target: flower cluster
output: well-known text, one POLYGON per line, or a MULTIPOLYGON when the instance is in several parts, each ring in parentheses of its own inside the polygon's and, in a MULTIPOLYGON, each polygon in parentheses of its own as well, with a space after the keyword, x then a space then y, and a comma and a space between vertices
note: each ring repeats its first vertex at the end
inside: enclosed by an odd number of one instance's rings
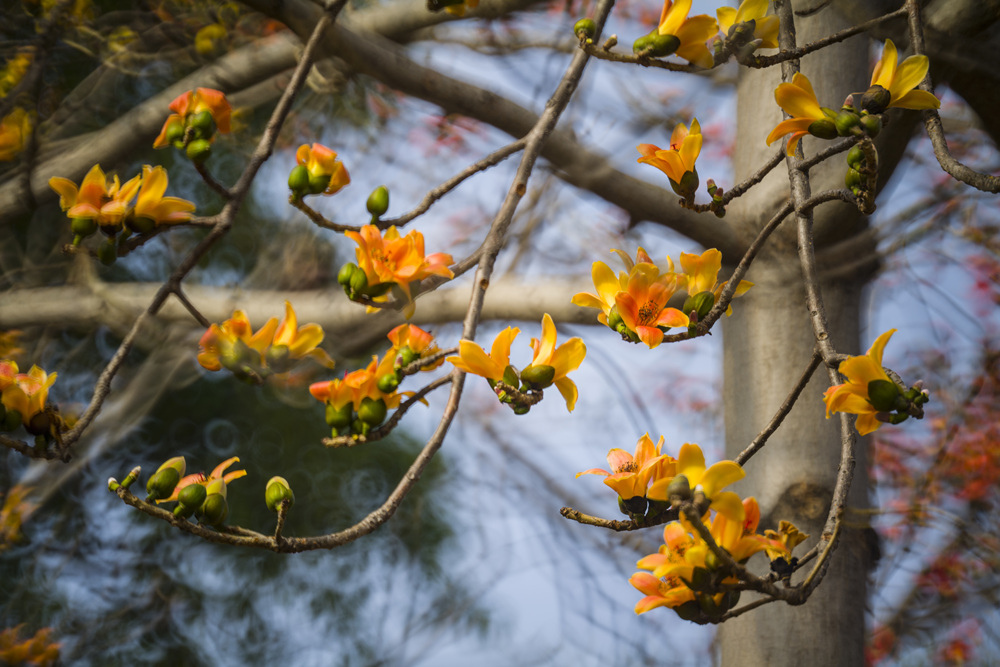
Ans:
POLYGON ((200 340, 200 351, 197 358, 200 365, 209 370, 216 371, 225 368, 241 379, 259 383, 271 375, 288 372, 300 360, 308 357, 326 367, 333 367, 333 361, 325 351, 318 347, 325 335, 320 325, 310 324, 299 327, 296 314, 291 304, 285 301, 286 317, 280 322, 275 318, 270 318, 258 331, 253 332, 249 319, 242 310, 236 310, 231 318, 220 325, 213 323, 200 340))
POLYGON ((188 222, 195 208, 194 204, 184 199, 164 195, 168 185, 167 172, 162 166, 144 165, 140 174, 122 184, 117 175, 108 178, 99 165, 93 165, 79 186, 67 178, 54 177, 49 180, 49 186, 60 195, 60 205, 70 219, 74 238, 73 245, 79 245, 83 239, 99 230, 110 239, 111 252, 114 253, 114 238, 122 231, 149 233, 157 226, 188 222))
POLYGON ((580 338, 573 338, 560 345, 556 345, 557 331, 551 316, 545 312, 542 321, 542 339, 531 338, 531 346, 534 354, 531 363, 521 371, 510 364, 510 346, 520 331, 517 327, 508 327, 497 336, 488 355, 474 342, 466 340, 460 341, 458 356, 451 356, 446 359, 459 370, 485 377, 502 403, 510 404, 516 414, 526 414, 532 405, 540 400, 540 392, 550 386, 555 385, 565 401, 569 412, 574 409, 578 395, 577 386, 567 375, 579 367, 586 355, 586 346, 580 338))
MULTIPOLYGON (((667 258, 667 270, 663 271, 654 263, 644 249, 638 248, 635 260, 621 250, 612 250, 620 257, 626 268, 616 276, 605 263, 598 261, 592 265, 592 277, 598 294, 579 293, 572 298, 575 305, 601 309, 598 320, 619 333, 625 340, 644 343, 652 349, 661 344, 665 332, 672 328, 686 328, 696 323, 697 319, 705 317, 718 300, 726 284, 718 282, 718 274, 721 269, 721 252, 712 248, 699 255, 681 253, 680 260, 682 272, 676 273, 672 259, 667 258), (686 292, 687 296, 680 310, 666 305, 677 292, 686 292)), ((743 295, 753 284, 747 281, 740 281, 734 296, 743 295)), ((727 315, 731 313, 731 307, 727 307, 727 315)))
POLYGON ((163 148, 171 145, 177 148, 185 150, 188 158, 197 163, 203 162, 209 156, 216 132, 225 134, 230 132, 232 110, 228 101, 223 93, 217 90, 204 88, 198 88, 180 95, 170 103, 169 107, 174 113, 168 117, 153 145, 154 148, 163 148))
POLYGON ((403 396, 396 391, 410 366, 416 363, 418 371, 431 371, 443 363, 431 334, 414 325, 403 324, 389 332, 388 337, 393 346, 380 361, 375 355, 367 367, 348 372, 341 378, 312 384, 309 389, 311 394, 326 405, 326 422, 331 428, 333 437, 348 435, 366 436, 372 428, 379 426, 386 420, 388 410, 398 408, 403 396))
POLYGON ((246 470, 225 471, 239 461, 239 457, 232 457, 216 466, 206 478, 205 473, 196 473, 185 476, 186 462, 182 455, 165 461, 147 483, 147 501, 154 500, 158 503, 178 502, 173 511, 176 516, 186 518, 194 515, 200 523, 217 527, 223 523, 228 516, 227 488, 229 483, 247 475, 246 470))
POLYGON ((794 75, 792 81, 780 84, 775 91, 776 103, 791 117, 778 124, 767 137, 768 145, 780 138, 790 134, 786 149, 786 155, 793 155, 800 139, 808 134, 823 139, 832 139, 838 136, 876 136, 881 128, 880 114, 890 108, 919 109, 937 109, 941 102, 931 93, 915 89, 925 76, 929 67, 927 56, 910 56, 897 66, 898 52, 891 39, 886 41, 882 56, 874 69, 869 89, 857 101, 851 96, 839 112, 821 106, 808 78, 799 72, 794 75))
POLYGON ((337 157, 337 153, 323 145, 315 143, 310 146, 303 143, 296 152, 297 165, 290 173, 288 182, 293 198, 301 199, 304 195, 317 194, 332 195, 350 183, 350 177, 345 166, 337 157))
POLYGON ((18 365, 12 360, 0 358, 0 431, 12 431, 23 425, 28 432, 37 436, 44 436, 50 434, 53 428, 60 426, 58 417, 50 410, 46 410, 49 390, 57 378, 57 373, 48 373, 38 366, 34 366, 26 373, 19 373, 18 365), (55 416, 56 423, 52 423, 55 416))
MULTIPOLYGON (((646 596, 636 604, 635 610, 638 615, 659 607, 669 607, 686 620, 715 620, 738 603, 739 593, 725 588, 738 583, 738 579, 726 568, 695 527, 682 513, 679 521, 668 523, 664 529, 664 543, 655 554, 647 555, 638 561, 637 567, 651 572, 637 572, 630 579, 630 583, 646 596)), ((712 518, 708 511, 701 518, 716 545, 724 551, 737 563, 744 563, 757 552, 764 551, 773 559, 791 560, 791 550, 808 537, 785 521, 786 532, 779 535, 772 530, 762 536, 756 532, 760 518, 760 511, 756 500, 751 497, 740 502, 740 519, 718 511, 712 518)))
POLYGON ((840 363, 838 371, 848 379, 846 383, 830 387, 824 394, 828 419, 833 411, 857 415, 856 427, 860 435, 866 435, 878 429, 882 423, 898 424, 910 417, 923 418, 922 406, 930 400, 927 394, 919 385, 905 389, 891 379, 882 367, 882 358, 885 346, 896 330, 892 329, 879 336, 865 355, 852 357, 840 363))
POLYGON ((455 276, 448 265, 454 262, 450 254, 442 253, 425 255, 423 234, 415 230, 401 236, 397 228, 392 225, 382 234, 377 226, 369 224, 362 227, 360 232, 349 231, 344 234, 358 244, 356 251, 357 264, 351 263, 344 265, 338 274, 338 280, 350 298, 364 297, 374 301, 386 301, 387 293, 394 287, 398 287, 406 298, 408 305, 405 313, 408 318, 414 311, 411 284, 434 275, 449 279, 455 276))

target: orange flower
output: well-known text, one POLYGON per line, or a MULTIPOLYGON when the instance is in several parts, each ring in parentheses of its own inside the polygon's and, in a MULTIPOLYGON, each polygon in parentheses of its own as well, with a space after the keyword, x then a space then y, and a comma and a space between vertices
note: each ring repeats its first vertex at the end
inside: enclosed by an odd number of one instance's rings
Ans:
POLYGON ((672 187, 677 194, 685 198, 693 197, 698 185, 698 178, 695 164, 702 146, 702 136, 699 122, 693 118, 690 129, 682 123, 676 125, 672 133, 669 149, 661 149, 651 144, 641 144, 636 148, 642 156, 637 161, 641 163, 649 164, 663 171, 668 177, 672 187))
POLYGON ((666 304, 679 287, 678 275, 671 273, 661 275, 655 265, 641 263, 635 265, 631 273, 625 290, 617 293, 615 299, 618 314, 628 331, 632 332, 652 350, 662 342, 665 329, 676 327, 687 327, 690 322, 687 316, 675 308, 668 308, 666 304))
POLYGON ((136 176, 121 186, 117 175, 113 176, 112 184, 108 186, 107 178, 99 165, 94 165, 85 177, 79 188, 70 180, 62 177, 54 177, 49 180, 49 186, 60 195, 60 205, 70 218, 93 219, 112 234, 117 233, 122 227, 123 222, 131 207, 131 203, 140 188, 141 176, 136 176))
POLYGON ((31 134, 33 123, 31 114, 21 107, 17 107, 0 121, 0 162, 13 161, 24 148, 31 134))
POLYGON ((278 319, 272 318, 254 334, 248 318, 242 310, 236 310, 231 318, 220 325, 212 324, 202 337, 199 344, 201 349, 197 357, 198 363, 208 370, 217 371, 224 367, 236 372, 242 372, 248 364, 251 371, 262 367, 264 354, 274 337, 274 333, 278 326, 278 319))
POLYGON ((181 223, 190 220, 191 214, 195 209, 195 205, 191 202, 177 197, 163 197, 169 181, 166 170, 161 166, 143 165, 142 180, 133 214, 135 218, 151 220, 155 225, 181 223))
MULTIPOLYGON (((735 521, 744 521, 743 507, 737 493, 720 490, 746 476, 744 471, 735 461, 725 460, 714 463, 711 467, 706 467, 704 456, 698 444, 686 443, 681 448, 677 459, 676 476, 685 476, 692 490, 702 492, 711 502, 710 507, 720 513, 725 514, 735 521)), ((663 478, 652 483, 647 493, 648 497, 655 500, 669 500, 668 489, 672 479, 663 478)))
POLYGON ((779 20, 777 16, 765 16, 768 8, 769 0, 743 0, 738 8, 722 7, 717 9, 717 15, 719 27, 722 33, 728 36, 732 27, 741 23, 754 21, 754 29, 753 38, 762 40, 759 48, 778 48, 778 38, 779 20))
POLYGON ((346 168, 341 161, 337 159, 337 153, 327 147, 314 142, 311 147, 304 144, 299 147, 296 153, 297 164, 306 167, 311 182, 324 183, 322 190, 318 184, 312 193, 319 194, 332 195, 350 183, 350 177, 346 168))
POLYGON ((665 454, 660 453, 665 439, 661 435, 655 446, 647 433, 639 438, 634 456, 624 450, 616 448, 610 450, 607 456, 610 471, 594 468, 578 473, 576 477, 587 474, 605 475, 604 483, 618 493, 622 500, 628 500, 635 497, 645 497, 650 482, 661 479, 673 477, 676 473, 676 460, 665 454))
POLYGON ((225 495, 227 485, 233 481, 247 475, 246 470, 237 470, 226 473, 227 468, 240 461, 239 457, 232 457, 217 465, 210 474, 206 477, 204 473, 195 473, 185 476, 179 481, 170 497, 156 500, 156 504, 177 501, 180 491, 184 488, 193 484, 199 484, 207 488, 212 483, 218 481, 215 488, 225 495))
POLYGON ((884 105, 880 104, 869 110, 873 113, 879 113, 886 108, 896 107, 915 110, 940 108, 940 101, 931 93, 915 88, 926 76, 929 66, 929 59, 923 55, 907 57, 897 68, 898 53, 893 41, 887 38, 881 59, 874 69, 871 80, 871 86, 877 86, 888 93, 888 103, 884 105))
POLYGON ((344 378, 314 383, 310 386, 309 390, 313 397, 320 401, 328 404, 339 410, 350 404, 356 411, 360 409, 364 399, 383 400, 387 408, 392 409, 398 407, 402 399, 402 395, 397 392, 386 393, 379 390, 377 384, 377 372, 381 364, 377 356, 373 356, 371 361, 366 368, 345 373, 344 378))
MULTIPOLYGON (((230 133, 231 115, 231 106, 222 91, 204 88, 198 88, 193 91, 189 91, 177 97, 170 103, 169 108, 175 112, 168 117, 153 145, 154 148, 162 148, 172 144, 172 139, 167 136, 175 134, 179 131, 182 137, 187 127, 201 112, 207 112, 214 126, 211 131, 203 130, 206 139, 213 137, 215 130, 224 133, 230 133)), ((199 119, 199 125, 203 122, 199 119)))
POLYGON ((447 266, 454 261, 450 255, 441 252, 425 256, 423 234, 414 230, 401 237, 397 228, 393 225, 386 230, 383 236, 375 225, 364 225, 359 232, 348 231, 344 234, 357 243, 356 256, 359 267, 365 273, 368 288, 380 285, 398 285, 412 305, 410 284, 433 275, 451 278, 455 275, 447 266))
MULTIPOLYGON (((434 340, 433 335, 417 326, 409 324, 402 324, 391 330, 386 336, 394 346, 385 358, 392 358, 394 365, 399 362, 403 365, 407 365, 419 358, 432 357, 440 351, 434 340), (410 353, 403 352, 408 349, 410 353)), ((422 367, 422 371, 434 370, 444 363, 444 357, 432 364, 422 367)))
POLYGON ((302 327, 298 327, 296 314, 290 302, 285 301, 286 316, 277 327, 267 353, 268 364, 272 366, 276 372, 284 372, 280 368, 285 365, 286 360, 297 360, 308 356, 327 368, 333 368, 334 362, 324 350, 318 347, 324 338, 324 332, 318 324, 308 324, 302 327))

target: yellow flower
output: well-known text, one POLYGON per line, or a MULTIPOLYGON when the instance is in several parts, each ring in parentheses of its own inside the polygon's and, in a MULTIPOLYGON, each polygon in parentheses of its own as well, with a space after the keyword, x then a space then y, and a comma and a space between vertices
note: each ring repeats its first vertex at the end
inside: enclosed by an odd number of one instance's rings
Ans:
POLYGON ((610 450, 607 456, 610 471, 594 468, 578 473, 576 477, 587 474, 605 475, 604 483, 613 489, 624 501, 636 497, 645 497, 649 483, 663 478, 672 478, 676 471, 676 460, 660 452, 665 439, 661 435, 655 446, 647 433, 639 439, 634 456, 624 450, 616 448, 610 450))
POLYGON ((658 35, 671 35, 679 39, 679 45, 674 53, 678 56, 687 60, 692 64, 705 68, 714 67, 714 60, 706 44, 719 30, 715 19, 707 15, 688 16, 693 0, 679 0, 675 2, 665 0, 657 30, 658 35))
POLYGON ((60 177, 54 177, 49 180, 49 186, 60 195, 60 205, 70 218, 93 219, 111 234, 115 234, 122 228, 123 222, 130 210, 132 200, 136 195, 140 187, 142 176, 138 175, 122 185, 119 181, 118 176, 114 175, 110 187, 104 174, 99 165, 93 165, 78 188, 71 180, 60 177))
POLYGON ((690 129, 682 123, 677 125, 672 132, 669 149, 663 149, 651 144, 641 144, 636 148, 642 156, 637 161, 641 163, 649 164, 663 171, 668 177, 672 187, 677 194, 685 198, 692 198, 698 186, 698 178, 695 164, 702 146, 702 136, 699 122, 693 118, 690 129))
MULTIPOLYGON (((685 475, 693 492, 701 491, 711 502, 710 507, 736 521, 744 521, 743 506, 736 493, 720 491, 724 487, 743 478, 746 474, 737 463, 727 460, 717 462, 710 467, 706 468, 704 456, 698 444, 685 443, 681 448, 677 460, 677 475, 685 475)), ((666 501, 670 499, 667 492, 671 479, 661 479, 651 485, 646 495, 650 499, 666 501)))
POLYGON ((865 355, 851 357, 841 363, 838 371, 848 379, 846 383, 830 387, 825 393, 823 399, 826 404, 826 418, 830 417, 831 413, 840 412, 858 415, 856 425, 859 434, 866 435, 878 429, 882 423, 877 417, 880 411, 873 406, 869 393, 870 383, 879 381, 893 383, 882 368, 882 359, 884 348, 896 329, 891 329, 878 337, 865 355))
POLYGON ((748 21, 755 21, 754 38, 762 40, 760 48, 778 48, 777 40, 779 25, 779 20, 777 16, 765 16, 769 4, 768 0, 744 0, 737 9, 730 7, 722 7, 717 10, 717 15, 719 27, 722 33, 728 36, 733 26, 748 21))
POLYGON ((345 166, 337 157, 337 153, 322 144, 315 143, 310 146, 305 144, 301 145, 296 152, 296 160, 298 165, 305 166, 310 177, 310 181, 323 182, 322 191, 318 184, 313 192, 317 194, 332 195, 350 183, 350 176, 345 166))
MULTIPOLYGON (((554 373, 550 382, 555 385, 566 402, 569 411, 573 412, 579 391, 574 382, 565 375, 576 370, 582 362, 586 354, 586 346, 580 338, 575 337, 557 347, 556 342, 557 331, 550 314, 544 313, 542 321, 542 336, 540 340, 532 337, 531 344, 534 354, 532 363, 521 372, 531 374, 531 368, 549 367, 553 369, 554 373)), ((544 388, 547 383, 538 388, 544 388)))
MULTIPOLYGON (((722 291, 728 283, 718 283, 718 274, 721 269, 722 255, 719 250, 714 248, 707 250, 700 255, 691 254, 682 252, 680 256, 680 263, 685 279, 686 290, 691 297, 707 292, 713 295, 713 304, 718 301, 722 291)), ((744 295, 753 285, 751 281, 741 280, 734 294, 734 298, 744 295)), ((731 304, 727 309, 726 314, 731 316, 732 310, 731 304)))
POLYGON ((461 340, 459 344, 459 355, 445 358, 461 371, 481 376, 495 383, 503 380, 504 373, 509 364, 510 347, 520 330, 515 327, 506 327, 495 339, 488 356, 480 346, 469 340, 461 340))
POLYGON ((17 107, 0 121, 0 162, 12 161, 19 155, 24 148, 31 134, 33 123, 31 114, 21 107, 17 107))
POLYGON ((171 135, 179 131, 182 138, 188 124, 199 114, 206 111, 211 117, 211 131, 203 128, 201 134, 207 139, 214 139, 214 132, 230 133, 232 109, 223 92, 214 89, 198 88, 180 95, 171 102, 169 108, 175 112, 168 117, 153 145, 154 148, 164 148, 172 143, 171 135))
POLYGON ((53 385, 57 378, 57 373, 49 374, 36 365, 31 368, 28 373, 17 373, 10 379, 9 374, 11 370, 16 371, 18 367, 11 362, 3 362, 0 366, 0 385, 4 386, 0 394, 0 401, 7 410, 14 410, 20 413, 23 424, 29 425, 33 417, 44 412, 49 388, 53 385))
POLYGON ((206 477, 204 473, 196 473, 183 477, 177 484, 171 496, 156 500, 156 504, 177 501, 181 490, 193 484, 199 484, 206 487, 215 482, 213 489, 225 496, 228 483, 247 475, 246 470, 237 470, 229 472, 225 472, 230 466, 240 461, 239 457, 232 457, 217 465, 210 474, 206 477))
MULTIPOLYGON (((142 180, 133 214, 138 219, 151 220, 155 225, 180 223, 190 220, 191 214, 195 209, 195 205, 191 202, 177 197, 164 197, 168 182, 167 171, 161 166, 143 165, 142 180)), ((145 224, 138 222, 141 230, 148 231, 145 224)))
POLYGON ((871 113, 880 113, 887 108, 896 107, 915 110, 940 108, 940 102, 934 95, 926 91, 914 89, 924 79, 929 67, 927 55, 910 56, 897 66, 898 53, 893 41, 887 39, 880 62, 876 64, 871 81, 871 86, 882 90, 869 90, 862 99, 862 106, 871 113))
POLYGON ((792 551, 797 546, 809 538, 808 534, 800 532, 796 526, 790 522, 782 519, 779 523, 779 530, 775 531, 770 529, 764 531, 765 537, 773 543, 766 547, 766 552, 769 559, 774 560, 780 557, 788 559, 792 551), (780 544, 782 548, 778 548, 776 544, 780 544))
POLYGON ((273 339, 278 323, 277 318, 272 318, 255 334, 249 320, 243 310, 236 310, 230 319, 225 321, 220 325, 213 323, 202 337, 199 344, 201 349, 197 358, 199 364, 210 371, 219 371, 223 366, 235 372, 242 372, 246 366, 255 371, 260 369, 263 363, 263 355, 273 339))
POLYGON ((636 604, 635 613, 641 614, 661 606, 675 608, 695 599, 694 591, 686 585, 677 574, 663 574, 669 567, 686 568, 685 555, 696 543, 682 525, 676 521, 667 524, 664 528, 664 543, 659 549, 658 553, 646 556, 639 561, 637 566, 643 569, 655 570, 653 574, 645 572, 636 572, 629 580, 631 584, 647 596, 636 604))
POLYGON ((334 362, 324 350, 317 346, 324 340, 324 332, 318 324, 308 324, 298 328, 296 313, 289 301, 285 301, 286 316, 278 325, 266 354, 268 364, 276 372, 282 372, 288 361, 298 360, 306 357, 310 357, 325 367, 330 368, 334 367, 334 362))
POLYGON ((5 502, 0 507, 0 552, 12 544, 21 540, 22 536, 20 530, 23 517, 31 513, 35 509, 35 504, 25 501, 32 488, 17 483, 7 491, 5 502))
POLYGON ((799 141, 804 135, 811 134, 828 140, 838 135, 832 120, 836 113, 820 106, 811 84, 806 76, 800 73, 795 73, 791 82, 780 83, 775 91, 775 98, 778 105, 792 117, 779 123, 768 136, 766 141, 768 145, 787 134, 791 134, 786 149, 786 154, 790 156, 794 154, 799 141))
POLYGON ((687 316, 675 308, 665 306, 671 297, 677 291, 679 284, 678 276, 673 273, 661 274, 655 265, 643 263, 635 264, 630 274, 626 288, 616 294, 615 301, 617 312, 628 331, 635 333, 636 337, 651 349, 655 348, 662 342, 665 329, 676 327, 687 327, 690 322, 687 316))

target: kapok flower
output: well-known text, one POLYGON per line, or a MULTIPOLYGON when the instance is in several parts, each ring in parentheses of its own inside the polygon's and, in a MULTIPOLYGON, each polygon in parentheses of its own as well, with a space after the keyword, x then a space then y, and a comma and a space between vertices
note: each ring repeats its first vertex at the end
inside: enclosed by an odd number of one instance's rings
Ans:
POLYGON ((652 481, 664 478, 672 478, 676 471, 676 460, 665 454, 660 453, 665 439, 662 435, 654 446, 648 433, 639 438, 634 456, 624 450, 616 448, 610 450, 607 456, 610 471, 594 468, 578 473, 575 477, 588 474, 605 475, 604 483, 616 491, 622 500, 628 500, 635 497, 645 497, 648 485, 652 481))
MULTIPOLYGON (((756 533, 760 517, 759 505, 753 496, 743 500, 740 505, 742 518, 736 519, 721 512, 717 513, 709 526, 711 534, 717 545, 729 553, 736 562, 744 561, 754 554, 767 549, 774 550, 787 558, 789 554, 780 541, 773 541, 764 536, 756 533)), ((684 554, 687 563, 694 566, 705 567, 710 551, 708 544, 696 537, 696 544, 684 554)), ((698 535, 682 513, 680 522, 691 535, 698 535)))
MULTIPOLYGON (((742 522, 745 518, 741 501, 736 493, 721 490, 728 485, 741 479, 745 476, 744 470, 736 462, 727 460, 717 462, 710 467, 706 468, 704 456, 698 444, 686 443, 681 447, 677 460, 677 476, 683 475, 687 479, 691 489, 696 493, 700 491, 711 501, 711 508, 733 520, 742 522)), ((665 501, 669 500, 668 487, 672 480, 662 478, 651 485, 646 495, 651 499, 665 501)))
MULTIPOLYGON (((434 342, 434 338, 432 334, 412 324, 402 324, 391 330, 387 335, 393 346, 387 357, 393 357, 393 365, 398 364, 405 366, 417 359, 431 357, 437 354, 440 350, 434 342)), ((422 371, 434 370, 444 363, 444 358, 440 358, 437 362, 421 367, 422 371)))
POLYGON ((657 30, 658 35, 663 36, 670 35, 676 37, 678 45, 673 53, 699 67, 710 68, 714 65, 714 60, 706 44, 719 30, 715 19, 707 15, 688 16, 693 0, 679 0, 675 2, 665 0, 657 30))
POLYGON ((773 545, 765 547, 768 558, 774 560, 780 557, 788 559, 794 548, 809 538, 809 535, 801 532, 795 525, 790 522, 785 520, 780 520, 778 532, 770 529, 764 531, 764 536, 773 542, 780 543, 784 549, 780 549, 773 545))
POLYGON ((113 235, 121 230, 123 222, 131 207, 131 203, 140 188, 141 174, 122 185, 115 174, 109 188, 107 178, 99 165, 94 165, 85 177, 79 188, 70 180, 62 177, 54 177, 49 180, 49 186, 60 195, 60 205, 70 219, 94 219, 108 234, 113 235))
MULTIPOLYGON (((627 289, 629 276, 636 264, 655 264, 643 248, 639 246, 634 262, 629 255, 619 249, 612 249, 613 253, 617 254, 625 265, 626 271, 616 275, 605 262, 595 261, 592 266, 592 279, 597 289, 597 294, 579 293, 572 298, 572 303, 579 306, 597 308, 602 311, 598 316, 598 320, 603 324, 612 328, 609 319, 616 305, 615 297, 619 292, 627 289)), ((668 273, 673 272, 673 261, 667 256, 668 268, 668 273)))
POLYGON ((239 457, 232 457, 217 465, 207 477, 202 473, 193 473, 182 478, 177 484, 171 496, 156 500, 156 504, 177 501, 180 493, 184 488, 193 484, 198 484, 207 487, 214 482, 218 482, 216 488, 221 488, 221 493, 225 493, 226 486, 233 481, 247 475, 247 470, 238 470, 225 472, 230 466, 240 461, 239 457))
POLYGON ((445 358, 461 371, 481 376, 490 381, 492 385, 503 380, 506 369, 510 365, 509 358, 511 344, 521 330, 515 327, 508 327, 498 334, 491 348, 491 352, 488 356, 483 349, 472 341, 464 340, 459 341, 459 355, 445 358))
POLYGON ((848 379, 846 383, 830 387, 824 394, 827 419, 833 412, 841 412, 858 415, 856 425, 859 434, 866 435, 878 429, 882 423, 878 418, 878 414, 887 410, 876 408, 872 403, 870 392, 873 383, 888 383, 895 385, 882 368, 882 359, 884 348, 896 329, 891 329, 877 338, 865 355, 851 357, 840 363, 838 371, 848 379))
POLYGON ((792 117, 779 123, 768 136, 766 141, 768 145, 787 134, 791 134, 786 149, 786 155, 794 155, 799 139, 808 134, 825 139, 831 139, 837 137, 837 129, 833 122, 836 115, 834 111, 820 106, 811 84, 806 76, 800 73, 795 73, 791 82, 783 82, 775 89, 775 98, 778 105, 792 117))
MULTIPOLYGON (((718 276, 722 263, 722 255, 719 250, 713 248, 705 251, 700 255, 691 254, 682 252, 680 256, 680 265, 685 278, 685 286, 690 297, 696 297, 700 294, 707 293, 712 296, 711 306, 718 301, 722 291, 728 283, 719 283, 718 276)), ((734 298, 744 295, 753 285, 751 281, 741 280, 734 294, 734 298)), ((732 314, 731 304, 726 311, 727 316, 732 314)), ((700 317, 707 314, 699 312, 700 317)))
POLYGON ((882 113, 885 109, 893 107, 915 110, 940 108, 940 102, 932 93, 915 88, 924 79, 929 67, 929 61, 926 55, 910 56, 897 66, 898 53, 893 41, 887 39, 880 62, 876 64, 871 81, 871 86, 861 99, 862 108, 873 114, 882 113))
MULTIPOLYGON (((9 411, 17 411, 21 416, 22 423, 27 426, 35 416, 44 412, 49 388, 53 385, 57 378, 57 373, 49 374, 35 364, 27 373, 17 373, 10 379, 9 374, 10 370, 16 371, 17 367, 11 362, 3 362, 0 366, 0 378, 8 377, 0 380, 0 385, 5 385, 0 393, 0 402, 9 411)), ((43 432, 48 429, 37 429, 43 432)))
POLYGON ((290 362, 304 358, 308 356, 327 368, 332 368, 335 364, 326 351, 317 346, 325 339, 323 329, 317 324, 308 324, 298 328, 296 313, 289 301, 285 301, 286 316, 278 325, 266 354, 267 364, 276 372, 283 372, 290 362))
POLYGON ((206 88, 198 88, 193 91, 189 91, 177 97, 168 106, 174 113, 168 117, 153 145, 154 148, 162 148, 178 141, 182 141, 188 125, 194 124, 198 138, 208 140, 214 139, 214 132, 229 133, 231 122, 231 107, 223 92, 206 88), (201 116, 202 112, 207 112, 207 116, 201 116))
POLYGON ((217 371, 224 367, 238 373, 245 372, 247 367, 255 372, 263 366, 263 355, 273 340, 279 321, 275 318, 269 319, 265 325, 255 333, 244 311, 236 309, 230 319, 225 321, 220 325, 213 323, 202 337, 199 344, 201 349, 197 358, 200 365, 211 371, 217 371))
POLYGON ((655 348, 663 341, 664 329, 676 327, 687 327, 690 322, 688 316, 676 309, 665 305, 680 286, 678 276, 673 273, 661 274, 654 264, 639 263, 634 266, 625 289, 616 293, 615 300, 617 312, 628 331, 635 333, 636 337, 651 349, 655 348))
POLYGON ((383 235, 375 225, 364 225, 359 232, 348 231, 344 234, 357 243, 356 255, 359 267, 365 274, 368 289, 381 285, 397 285, 412 304, 410 283, 435 275, 450 279, 455 275, 447 266, 453 262, 451 254, 437 253, 425 256, 423 235, 415 230, 401 237, 396 226, 390 226, 383 235))
POLYGON ((168 182, 167 171, 161 166, 143 165, 142 180, 133 214, 135 219, 134 224, 140 232, 147 232, 157 225, 187 222, 196 206, 191 202, 177 197, 164 197, 168 182))
POLYGON ((301 145, 296 152, 296 160, 298 165, 305 168, 308 178, 308 194, 317 194, 332 195, 350 183, 350 177, 346 168, 342 162, 337 159, 337 153, 323 145, 315 143, 310 146, 305 144, 301 145))
POLYGON ((0 121, 0 162, 12 161, 22 152, 31 134, 33 122, 31 114, 21 107, 16 107, 0 121))
POLYGON ((642 156, 637 161, 641 163, 649 164, 661 170, 667 175, 673 189, 677 194, 686 199, 692 199, 698 186, 698 177, 695 165, 702 146, 702 136, 700 126, 697 119, 693 119, 690 128, 683 123, 677 124, 672 133, 669 149, 663 149, 651 144, 641 144, 636 147, 642 156))
POLYGON ((579 367, 586 355, 586 346, 578 336, 557 347, 556 342, 557 331, 551 316, 545 312, 542 321, 542 339, 532 338, 531 343, 534 354, 531 364, 521 372, 522 381, 537 382, 537 388, 541 389, 554 384, 566 402, 569 412, 573 411, 579 393, 574 382, 565 375, 579 367), (552 378, 538 382, 535 378, 548 378, 548 368, 552 369, 552 378))
POLYGON ((7 387, 14 384, 14 379, 18 372, 18 366, 15 361, 7 359, 0 359, 0 393, 7 387))
POLYGON ((722 7, 717 9, 717 15, 719 27, 722 33, 729 36, 733 26, 746 22, 753 21, 754 25, 753 38, 762 40, 759 48, 778 48, 777 39, 780 19, 776 16, 765 16, 769 4, 768 0, 744 0, 737 9, 730 7, 722 7))

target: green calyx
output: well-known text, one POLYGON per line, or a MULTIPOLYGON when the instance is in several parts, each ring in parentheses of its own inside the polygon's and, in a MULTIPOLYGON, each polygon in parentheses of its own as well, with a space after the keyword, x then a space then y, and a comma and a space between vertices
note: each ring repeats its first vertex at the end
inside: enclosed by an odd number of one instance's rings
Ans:
POLYGON ((310 193, 309 182, 309 174, 307 168, 303 165, 298 165, 291 170, 288 179, 288 185, 293 195, 300 198, 310 193))
POLYGON ((180 480, 181 475, 175 468, 169 467, 167 468, 162 468, 149 479, 146 486, 147 494, 146 500, 150 501, 169 497, 180 480))
POLYGON ((178 500, 179 504, 189 510, 186 516, 190 516, 193 512, 201 507, 205 500, 208 494, 205 486, 198 483, 194 483, 186 486, 179 491, 178 496, 178 500))
POLYGON ((268 481, 265 491, 265 501, 268 509, 272 511, 278 511, 280 504, 287 499, 289 506, 294 503, 294 495, 286 479, 279 476, 274 476, 268 481))
POLYGON ((211 152, 211 143, 206 139, 197 139, 190 142, 186 148, 186 154, 189 160, 196 164, 201 164, 208 158, 211 152))
POLYGON ((358 410, 358 418, 366 424, 372 427, 380 425, 385 419, 387 415, 387 408, 383 399, 373 399, 369 397, 364 397, 358 410))
POLYGON ((684 199, 689 200, 693 199, 699 184, 699 178, 696 170, 687 171, 683 174, 679 183, 672 180, 668 179, 674 192, 684 199))
POLYGON ((853 129, 859 125, 860 121, 860 117, 852 110, 843 110, 837 114, 834 121, 838 135, 841 136, 849 136, 853 133, 853 129))
POLYGON ((387 373, 378 378, 376 385, 379 391, 385 394, 391 394, 399 386, 400 380, 398 376, 394 373, 387 373))
POLYGON ((524 369, 520 375, 520 380, 530 388, 538 390, 543 389, 551 385, 553 381, 555 372, 554 367, 547 365, 533 365, 524 369))
MULTIPOLYGON (((880 412, 888 412, 901 408, 899 401, 902 397, 899 387, 893 382, 886 380, 874 380, 868 383, 868 391, 869 401, 874 408, 880 412)), ((903 407, 905 410, 905 399, 903 399, 903 407)))
POLYGON ((368 211, 376 219, 386 213, 389 205, 389 190, 385 185, 381 185, 371 192, 366 202, 366 207, 368 211))
POLYGON ((350 402, 338 409, 332 404, 326 404, 325 415, 325 419, 328 426, 339 429, 349 426, 354 419, 353 410, 353 406, 350 402))
POLYGON ((187 125, 192 128, 195 139, 210 139, 214 134, 216 129, 216 125, 210 111, 204 110, 188 118, 187 125))
POLYGON ((886 89, 879 85, 873 85, 863 94, 860 101, 860 105, 862 109, 870 114, 880 114, 887 109, 891 101, 891 93, 886 89))
POLYGON ((689 315, 695 311, 699 320, 704 319, 714 306, 715 302, 714 292, 704 291, 687 298, 682 307, 682 311, 685 315, 689 315))
POLYGON ((826 118, 813 121, 808 128, 808 132, 812 135, 819 138, 828 140, 836 138, 838 134, 837 126, 834 121, 826 118))

